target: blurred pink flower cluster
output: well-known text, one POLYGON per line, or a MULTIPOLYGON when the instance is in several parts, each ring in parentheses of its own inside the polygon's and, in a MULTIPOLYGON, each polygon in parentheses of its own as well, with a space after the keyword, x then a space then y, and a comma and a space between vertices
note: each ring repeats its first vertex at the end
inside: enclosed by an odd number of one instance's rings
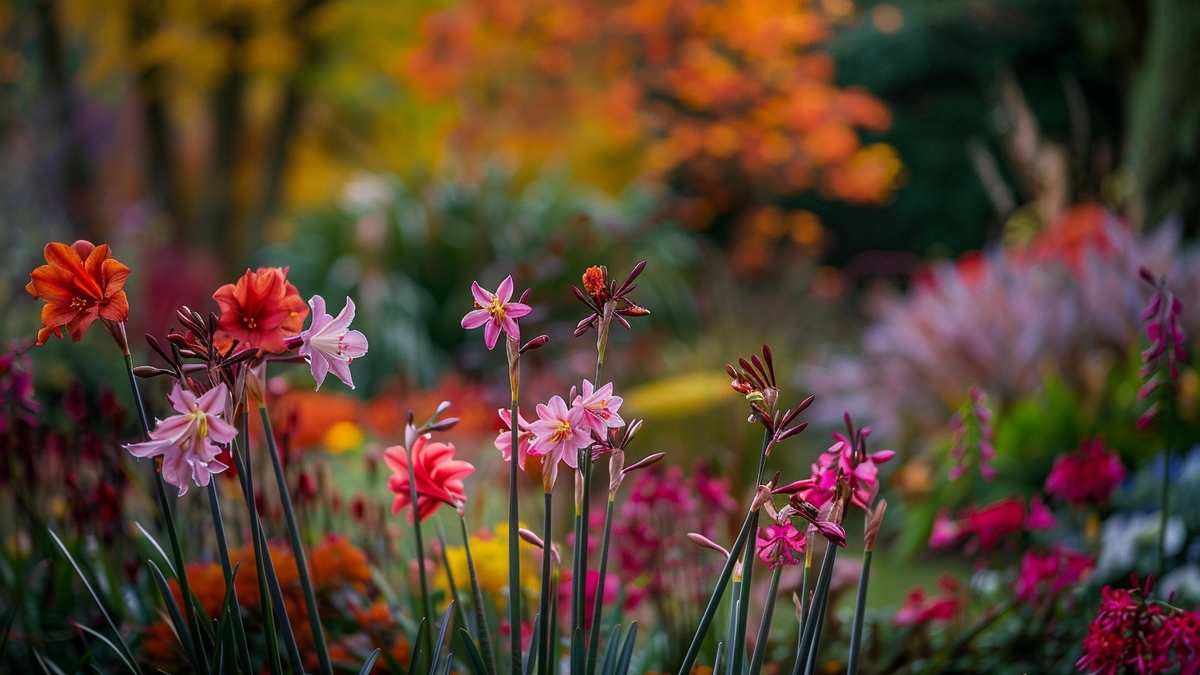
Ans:
POLYGON ((1154 579, 1148 579, 1144 587, 1140 587, 1135 574, 1133 580, 1134 590, 1109 587, 1103 588, 1100 609, 1083 642, 1085 652, 1075 665, 1078 669, 1094 675, 1115 675, 1126 672, 1148 675, 1168 672, 1178 663, 1180 675, 1195 675, 1200 672, 1200 613, 1180 610, 1148 600, 1154 579))
POLYGON ((965 551, 969 553, 991 551, 1009 540, 1011 536, 1025 530, 1050 530, 1056 527, 1057 521, 1038 495, 1031 499, 1027 511, 1023 497, 1012 496, 981 508, 969 507, 960 513, 958 519, 951 519, 947 510, 943 509, 936 516, 929 542, 930 547, 939 548, 965 544, 965 551))
POLYGON ((1046 493, 1068 504, 1078 506, 1101 505, 1108 501, 1125 476, 1125 470, 1117 453, 1105 449, 1103 438, 1096 438, 1090 441, 1085 441, 1078 452, 1061 454, 1057 457, 1044 486, 1046 493))

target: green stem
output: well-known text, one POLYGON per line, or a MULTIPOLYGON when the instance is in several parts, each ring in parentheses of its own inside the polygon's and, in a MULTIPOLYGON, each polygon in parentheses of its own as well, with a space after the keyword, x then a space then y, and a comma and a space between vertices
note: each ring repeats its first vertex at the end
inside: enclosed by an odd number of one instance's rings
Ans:
POLYGON ((861 573, 856 596, 855 612, 852 626, 848 658, 847 675, 858 675, 862 633, 865 619, 866 599, 871 565, 873 554, 873 550, 867 550, 864 554, 861 573))
POLYGON ((598 573, 598 583, 593 606, 592 620, 588 645, 586 675, 594 675, 598 659, 602 612, 604 599, 603 591, 606 581, 611 531, 614 515, 615 495, 610 495, 606 509, 605 521, 601 544, 598 573))
MULTIPOLYGON (((739 575, 732 578, 730 611, 725 642, 725 675, 732 675, 733 662, 728 653, 735 639, 741 603, 740 603, 742 579, 739 575)), ((714 670, 718 666, 714 657, 714 670)))
MULTIPOLYGON (((747 546, 743 557, 743 579, 736 628, 734 634, 734 643, 728 646, 731 665, 730 671, 731 675, 742 675, 744 661, 746 654, 746 636, 748 628, 748 616, 753 576, 753 565, 755 558, 755 546, 747 546)), ((765 464, 771 438, 770 434, 764 430, 754 488, 756 490, 762 483, 765 470, 765 464)), ((757 529, 759 514, 756 510, 753 514, 753 528, 757 529)))
POLYGON ((1158 575, 1160 579, 1166 571, 1166 536, 1168 524, 1169 508, 1170 470, 1171 450, 1174 423, 1174 393, 1172 384, 1172 390, 1168 392, 1164 398, 1164 444, 1163 463, 1160 492, 1160 527, 1158 535, 1158 575))
POLYGON ((261 542, 263 538, 261 531, 261 525, 254 496, 254 488, 248 429, 248 414, 244 409, 238 417, 239 436, 242 440, 244 447, 244 456, 239 452, 235 438, 232 454, 249 513, 250 531, 255 558, 255 566, 259 592, 260 606, 263 617, 266 647, 273 675, 282 675, 282 665, 274 619, 273 604, 267 582, 266 566, 273 563, 269 557, 269 552, 261 542))
POLYGON ((306 556, 302 543, 285 476, 277 449, 266 406, 262 404, 259 409, 276 480, 294 557, 299 571, 299 578, 304 596, 316 651, 322 675, 332 675, 332 670, 307 563, 306 556))
POLYGON ((805 667, 815 639, 817 626, 821 624, 823 620, 822 603, 828 594, 830 580, 838 546, 828 543, 819 574, 815 583, 815 590, 811 606, 807 614, 792 675, 799 675, 805 667))
POLYGON ((539 608, 539 615, 547 618, 538 643, 538 675, 548 675, 550 666, 549 661, 549 641, 553 626, 551 622, 550 609, 550 598, 552 590, 551 568, 552 502, 552 493, 548 491, 544 493, 544 514, 541 592, 539 608))
MULTIPOLYGON (((430 627, 424 634, 425 642, 425 653, 434 654, 433 635, 434 619, 425 566, 423 535, 418 505, 419 497, 415 474, 415 462, 413 455, 412 448, 407 448, 408 458, 408 471, 410 484, 411 514, 413 519, 419 584, 421 591, 421 605, 423 616, 430 627)), ((430 664, 431 670, 437 664, 430 664)))
POLYGON ((749 512, 727 560, 720 574, 712 595, 705 609, 696 632, 680 667, 679 675, 689 675, 697 657, 702 643, 710 626, 729 580, 738 557, 742 552, 752 531, 752 516, 754 512, 749 512))
POLYGON ((763 615, 756 640, 749 671, 750 675, 758 675, 761 671, 765 655, 778 588, 779 580, 784 565, 778 564, 772 574, 763 615))
POLYGON ((487 621, 483 605, 483 597, 471 551, 465 517, 460 517, 460 523, 468 569, 472 585, 472 596, 477 625, 478 637, 483 658, 489 674, 498 675, 492 650, 490 630, 487 621))
MULTIPOLYGON (((207 652, 202 648, 199 626, 198 614, 188 580, 181 547, 163 477, 160 470, 155 470, 156 495, 168 534, 177 579, 179 583, 189 630, 195 642, 197 656, 200 660, 200 665, 207 670, 209 665, 207 652)), ((126 352, 123 356, 128 378, 144 438, 149 439, 150 425, 134 372, 134 368, 131 354, 126 352)))
POLYGON ((519 443, 518 436, 519 420, 517 391, 514 386, 510 410, 511 444, 509 486, 508 522, 509 554, 509 607, 511 675, 519 675, 522 671, 521 622, 521 603, 519 537, 518 486, 518 465, 519 443))
POLYGON ((228 545, 222 519, 218 494, 216 487, 215 479, 210 479, 208 486, 208 495, 212 517, 215 525, 218 550, 226 586, 232 588, 233 611, 233 625, 237 642, 239 666, 248 674, 254 672, 249 658, 249 649, 243 621, 241 614, 241 608, 234 582, 234 573, 228 549, 228 545))

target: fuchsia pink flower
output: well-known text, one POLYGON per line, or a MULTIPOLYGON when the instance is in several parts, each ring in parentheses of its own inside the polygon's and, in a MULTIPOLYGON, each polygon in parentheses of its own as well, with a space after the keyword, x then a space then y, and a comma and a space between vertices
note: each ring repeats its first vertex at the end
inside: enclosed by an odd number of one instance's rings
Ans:
POLYGON ((781 565, 788 566, 797 564, 801 561, 796 554, 804 554, 806 546, 806 537, 790 523, 785 523, 781 525, 775 524, 759 528, 756 541, 757 549, 759 558, 769 565, 769 569, 773 570, 781 565))
POLYGON ((463 317, 461 324, 464 329, 484 328, 485 343, 489 350, 494 348, 501 332, 507 333, 510 338, 516 341, 520 340, 519 324, 516 320, 529 314, 531 309, 528 305, 518 302, 510 302, 513 291, 512 277, 508 276, 500 285, 495 294, 483 290, 476 281, 472 283, 472 290, 476 308, 463 317))
MULTIPOLYGON (((1167 290, 1164 278, 1155 276, 1144 267, 1139 271, 1142 279, 1154 286, 1155 290, 1148 305, 1140 315, 1152 344, 1140 355, 1144 364, 1139 372, 1145 383, 1137 395, 1139 400, 1149 397, 1166 377, 1173 387, 1179 378, 1178 363, 1187 357, 1184 348, 1185 334, 1178 321, 1183 308, 1182 301, 1167 290)), ((1155 400, 1137 420, 1137 427, 1140 432, 1148 427, 1158 412, 1159 403, 1155 400)))
POLYGON ((315 294, 308 303, 312 311, 312 322, 308 329, 300 333, 301 345, 298 353, 309 362, 318 390, 330 371, 349 387, 354 388, 349 365, 352 360, 366 355, 368 346, 365 336, 357 330, 350 330, 349 326, 355 315, 354 302, 347 296, 345 306, 336 318, 327 313, 324 298, 315 294))
POLYGON ((1105 504, 1126 475, 1118 453, 1105 450, 1102 437, 1098 437, 1090 441, 1085 441, 1078 452, 1061 454, 1057 457, 1044 486, 1045 492, 1069 504, 1079 506, 1105 504))
POLYGON ((179 488, 179 496, 185 494, 192 482, 201 487, 209 485, 210 474, 220 473, 229 467, 216 459, 221 450, 218 444, 229 444, 237 434, 237 429, 219 417, 224 413, 229 394, 223 382, 198 398, 189 390, 184 390, 177 381, 168 399, 178 414, 157 422, 156 428, 150 432, 150 441, 124 446, 135 457, 162 457, 161 472, 165 481, 179 488))
MULTIPOLYGON (((512 459, 511 411, 503 408, 498 410, 503 426, 494 442, 494 447, 501 452, 504 461, 508 462, 512 459)), ((525 470, 526 461, 534 435, 531 430, 530 425, 518 411, 518 450, 517 457, 519 468, 525 470)))
MULTIPOLYGON (((463 479, 475 471, 474 466, 468 462, 454 459, 455 447, 451 444, 432 442, 432 434, 423 434, 412 443, 413 471, 417 486, 417 513, 422 522, 436 511, 442 502, 457 508, 466 501, 463 479)), ((403 446, 393 446, 386 449, 383 456, 385 462, 393 472, 388 482, 388 489, 396 494, 392 509, 393 515, 412 503, 411 488, 409 473, 409 454, 403 446)), ((413 522, 413 514, 410 510, 409 522, 413 522)))
POLYGON ((1021 560, 1019 576, 1014 584, 1013 591, 1018 600, 1042 607, 1061 592, 1078 584, 1087 577, 1093 566, 1093 558, 1085 553, 1064 548, 1056 544, 1049 550, 1044 552, 1031 549, 1025 552, 1021 560))
POLYGON ((608 428, 620 428, 625 424, 622 418, 617 413, 623 402, 621 397, 613 396, 613 383, 608 383, 598 389, 594 389, 592 382, 584 380, 582 384, 582 394, 574 398, 572 406, 582 408, 581 425, 588 434, 593 434, 602 439, 608 437, 608 428))
POLYGON ((1135 574, 1132 590, 1106 587, 1102 590, 1102 599, 1098 613, 1083 642, 1084 654, 1076 663, 1076 668, 1095 675, 1116 675, 1129 672, 1144 675, 1168 672, 1178 663, 1181 675, 1195 675, 1200 672, 1200 613, 1183 611, 1148 600, 1154 579, 1149 578, 1142 589, 1135 574))
POLYGON ((579 449, 591 446, 592 440, 583 425, 584 410, 580 407, 574 406, 569 408, 560 396, 554 395, 547 404, 538 404, 536 409, 539 419, 530 424, 530 429, 534 435, 534 440, 529 450, 532 454, 545 457, 556 466, 559 461, 564 462, 573 469, 578 467, 577 454, 579 449))
POLYGON ((973 385, 969 391, 967 403, 954 414, 950 424, 953 436, 953 443, 950 455, 955 461, 955 466, 950 469, 950 480, 956 480, 966 473, 968 466, 968 440, 973 441, 978 447, 978 463, 981 476, 987 481, 993 480, 995 472, 991 464, 997 454, 994 445, 994 429, 991 424, 992 412, 987 406, 985 392, 973 385))
POLYGON ((856 431, 847 412, 845 416, 848 434, 834 433, 833 437, 836 442, 818 458, 818 462, 812 465, 812 486, 802 497, 819 508, 833 499, 839 469, 843 472, 852 492, 851 502, 864 510, 868 509, 878 490, 877 477, 878 465, 891 460, 895 455, 895 451, 885 450, 870 454, 866 452, 865 440, 870 435, 870 426, 856 431))

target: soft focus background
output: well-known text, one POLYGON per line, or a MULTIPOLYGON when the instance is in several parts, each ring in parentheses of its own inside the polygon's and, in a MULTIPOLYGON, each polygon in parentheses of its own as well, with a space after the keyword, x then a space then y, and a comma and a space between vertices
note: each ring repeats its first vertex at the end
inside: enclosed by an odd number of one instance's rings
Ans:
MULTIPOLYGON (((0 460, 0 609, 26 606, 13 635, 23 644, 71 644, 80 593, 39 532, 45 523, 91 548, 93 570, 134 579, 143 544, 133 522, 152 523, 143 472, 124 466, 132 418, 113 345, 96 329, 79 346, 58 341, 33 349, 39 306, 22 290, 47 241, 105 241, 130 268, 130 334, 140 362, 150 362, 141 335, 166 335, 178 306, 215 311, 212 291, 258 265, 285 266, 303 296, 354 297, 371 352, 355 366, 355 391, 331 380, 316 394, 303 368, 277 368, 269 385, 296 492, 317 543, 328 533, 346 534, 383 578, 403 586, 407 572, 390 543, 404 537, 404 518, 387 516, 379 450, 398 440, 409 408, 424 416, 445 399, 464 420, 450 437, 480 470, 474 485, 500 486, 505 469, 490 443, 508 393, 501 358, 459 327, 473 279, 492 289, 507 273, 532 291, 528 330, 552 341, 525 361, 528 400, 543 400, 592 374, 595 341, 570 335, 583 310, 569 292, 587 266, 603 264, 621 278, 638 260, 649 260, 636 298, 652 315, 614 334, 606 367, 631 416, 646 418, 640 453, 668 452, 662 481, 725 479, 734 498, 745 499, 758 437, 722 369, 770 343, 788 401, 815 393, 810 429, 772 458, 804 476, 847 410, 874 429, 871 447, 900 453, 880 474, 890 507, 869 597, 885 632, 914 584, 934 590, 943 572, 976 591, 974 610, 1011 581, 1020 546, 988 556, 927 547, 936 514, 1039 493, 1055 457, 1097 437, 1120 456, 1129 476, 1109 505, 1059 512, 1060 536, 1098 555, 1092 580, 1101 585, 1153 570, 1163 427, 1136 433, 1139 352, 1147 345, 1138 315, 1152 291, 1136 274, 1146 264, 1185 302, 1181 319, 1190 339, 1200 328, 1200 110, 1200 8, 1189 0, 276 0, 0 0, 0 328, 5 454, 0 460), (977 386, 994 414, 997 478, 949 480, 953 416, 977 386), (15 419, 37 432, 17 439, 15 419)), ((1184 366, 1173 440, 1178 497, 1168 538, 1177 599, 1200 602, 1200 503, 1200 376, 1184 366)), ((1065 627, 1037 651, 1023 624, 1012 623, 987 668, 1041 671, 1074 663, 1085 624, 1065 627)), ((478 487, 469 506, 485 542, 504 510, 500 489, 478 487)), ((926 636, 886 664, 933 652, 948 638, 926 636)), ((657 612, 685 630, 691 617, 656 595, 657 612)), ((664 641, 646 662, 662 669, 678 657, 664 641)), ((332 571, 360 584, 373 578, 362 569, 332 571)), ((629 578, 662 563, 630 559, 629 578)), ((859 543, 857 515, 846 528, 859 543)))

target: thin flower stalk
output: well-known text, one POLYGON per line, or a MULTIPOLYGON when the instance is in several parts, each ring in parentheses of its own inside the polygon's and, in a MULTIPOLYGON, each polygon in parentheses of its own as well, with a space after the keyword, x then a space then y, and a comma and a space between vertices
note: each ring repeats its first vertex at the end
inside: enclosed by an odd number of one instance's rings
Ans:
POLYGON ((299 572, 299 578, 305 601, 321 674, 332 675, 332 668, 328 653, 322 624, 320 618, 298 525, 292 505, 289 491, 278 452, 265 403, 260 403, 259 410, 267 445, 268 453, 271 458, 279 494, 291 545, 299 572))
MULTIPOLYGON (((165 487, 165 481, 161 473, 156 471, 155 476, 156 495, 168 534, 168 538, 184 604, 184 610, 191 635, 198 636, 199 618, 185 570, 184 559, 169 500, 165 487)), ((134 372, 133 361, 126 342, 117 341, 122 350, 128 378, 144 439, 150 440, 150 425, 134 372)), ((207 653, 198 649, 202 666, 207 667, 207 653)), ((125 332, 124 323, 118 323, 119 334, 124 337, 125 332)))
POLYGON ((792 671, 792 675, 799 675, 803 672, 808 675, 811 653, 815 649, 817 638, 817 629, 823 621, 826 603, 828 596, 833 566, 838 546, 829 543, 826 549, 819 574, 816 579, 814 592, 807 614, 800 640, 795 665, 792 671))
MULTIPOLYGON (((469 626, 459 593, 458 586, 452 570, 447 552, 448 546, 444 531, 440 522, 436 522, 436 529, 442 566, 446 576, 450 593, 451 605, 461 627, 469 626)), ((475 673, 475 675, 486 675, 486 673, 475 673)), ((455 637, 452 633, 451 643, 455 637)))
POLYGON ((765 655, 778 589, 779 579, 784 566, 780 565, 773 570, 763 614, 752 657, 749 670, 750 675, 757 675, 761 672, 765 655))
POLYGON ((249 657, 249 648, 234 581, 234 571, 231 561, 215 481, 210 481, 208 485, 208 499, 213 520, 215 526, 219 557, 226 586, 232 594, 232 607, 228 609, 233 614, 233 625, 237 647, 237 659, 240 667, 247 673, 254 672, 249 657))
POLYGON ((866 598, 873 552, 875 544, 887 505, 886 500, 882 500, 865 516, 864 554, 860 578, 856 594, 856 599, 854 619, 852 625, 847 667, 847 675, 857 675, 859 664, 863 626, 865 618, 866 598))
MULTIPOLYGON (((543 540, 541 587, 541 596, 539 600, 539 615, 546 617, 551 617, 551 595, 553 591, 553 583, 551 569, 552 545, 550 544, 552 533, 552 492, 548 483, 544 496, 543 540)), ((553 631, 553 621, 548 621, 551 630, 544 630, 537 646, 538 652, 538 675, 548 675, 550 671, 550 638, 553 631)), ((553 461, 548 456, 546 461, 553 461)))
POLYGON ((732 575, 733 569, 748 542, 750 536, 753 531, 752 510, 747 515, 740 532, 730 552, 730 556, 723 567, 708 603, 705 609, 691 643, 678 671, 679 675, 689 675, 699 653, 700 647, 715 615, 718 606, 732 575))

